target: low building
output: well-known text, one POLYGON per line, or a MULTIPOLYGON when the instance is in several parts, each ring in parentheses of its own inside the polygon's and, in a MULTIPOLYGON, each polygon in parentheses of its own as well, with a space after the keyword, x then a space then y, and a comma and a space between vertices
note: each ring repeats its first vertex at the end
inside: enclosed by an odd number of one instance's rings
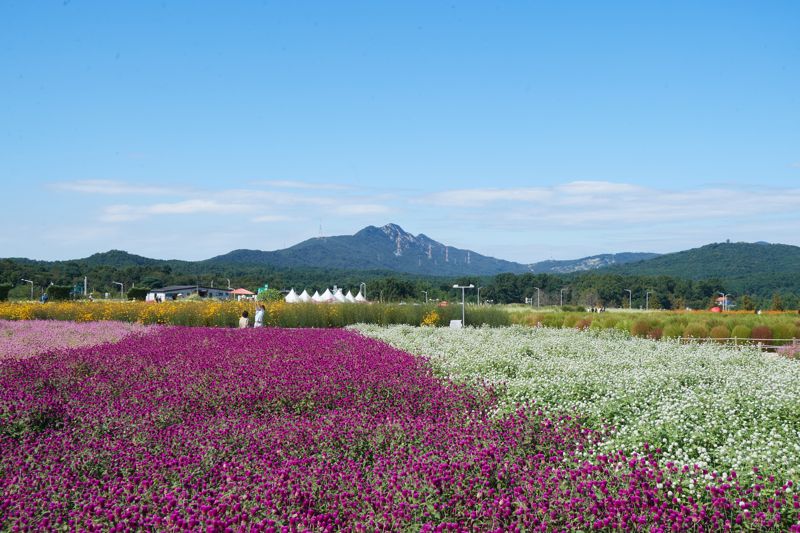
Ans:
POLYGON ((231 289, 208 287, 193 285, 176 285, 160 288, 153 289, 146 295, 146 301, 157 301, 178 300, 196 294, 203 298, 227 299, 231 298, 231 289))
POLYGON ((231 291, 231 296, 236 298, 237 302, 238 301, 249 299, 254 299, 255 293, 243 288, 238 288, 231 291))

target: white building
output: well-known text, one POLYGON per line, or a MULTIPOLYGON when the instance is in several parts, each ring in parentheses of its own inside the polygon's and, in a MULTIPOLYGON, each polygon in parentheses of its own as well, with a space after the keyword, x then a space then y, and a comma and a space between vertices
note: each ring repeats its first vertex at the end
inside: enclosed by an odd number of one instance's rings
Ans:
POLYGON ((146 295, 146 301, 160 301, 175 300, 187 297, 194 294, 198 294, 204 298, 230 299, 232 290, 231 289, 207 287, 196 285, 176 285, 153 289, 146 295))

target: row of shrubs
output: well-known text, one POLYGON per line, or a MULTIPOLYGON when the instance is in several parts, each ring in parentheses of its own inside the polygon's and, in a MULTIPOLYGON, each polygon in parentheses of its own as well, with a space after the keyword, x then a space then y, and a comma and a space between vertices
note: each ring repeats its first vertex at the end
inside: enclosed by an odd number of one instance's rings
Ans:
POLYGON ((530 325, 584 329, 614 329, 627 332, 634 336, 658 339, 665 338, 724 339, 762 340, 777 344, 791 343, 793 339, 800 339, 800 315, 787 313, 762 315, 746 314, 688 313, 667 313, 663 312, 643 313, 585 313, 557 312, 534 314, 513 317, 519 322, 530 325))
MULTIPOLYGON (((243 311, 248 311, 252 323, 255 307, 252 301, 237 302, 212 300, 167 302, 103 301, 83 301, 36 303, 0 302, 0 319, 20 320, 39 319, 82 321, 116 320, 149 324, 164 324, 192 326, 236 327, 243 311)), ((445 326, 452 320, 461 319, 461 306, 437 307, 433 305, 360 304, 287 304, 282 301, 264 302, 267 309, 267 325, 285 327, 341 327, 357 323, 445 326)), ((482 306, 467 306, 466 311, 466 324, 473 325, 503 326, 512 323, 509 314, 496 307, 482 306)))
MULTIPOLYGON (((655 312, 649 313, 590 313, 582 312, 508 313, 501 306, 466 306, 466 325, 506 326, 514 323, 562 328, 593 329, 614 329, 627 332, 634 336, 654 338, 771 339, 800 339, 800 315, 784 313, 771 315, 655 312)), ((0 318, 13 320, 44 319, 82 321, 116 320, 149 324, 165 324, 195 326, 235 327, 243 311, 254 312, 254 302, 242 302, 209 300, 154 303, 134 301, 103 301, 83 301, 40 303, 0 302, 0 318)), ((268 325, 284 327, 340 327, 357 323, 447 326, 451 320, 461 319, 461 306, 437 307, 432 305, 360 304, 319 305, 315 304, 287 304, 282 301, 266 302, 268 325)))

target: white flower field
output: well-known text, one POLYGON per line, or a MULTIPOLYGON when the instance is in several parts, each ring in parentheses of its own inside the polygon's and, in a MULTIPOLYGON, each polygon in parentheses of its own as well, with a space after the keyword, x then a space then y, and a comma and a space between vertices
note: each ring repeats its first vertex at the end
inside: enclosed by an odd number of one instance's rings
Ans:
POLYGON ((781 480, 796 479, 800 466, 800 363, 752 349, 738 349, 712 344, 689 344, 633 338, 610 331, 585 331, 528 327, 447 329, 403 326, 387 327, 358 325, 358 331, 402 349, 429 358, 439 375, 459 381, 487 383, 498 389, 501 410, 510 411, 519 403, 533 403, 546 410, 579 416, 588 427, 608 431, 600 453, 618 449, 639 453, 647 446, 662 449, 662 460, 685 465, 696 465, 726 476, 732 469, 742 478, 755 478, 754 467, 765 476, 770 474, 781 480))

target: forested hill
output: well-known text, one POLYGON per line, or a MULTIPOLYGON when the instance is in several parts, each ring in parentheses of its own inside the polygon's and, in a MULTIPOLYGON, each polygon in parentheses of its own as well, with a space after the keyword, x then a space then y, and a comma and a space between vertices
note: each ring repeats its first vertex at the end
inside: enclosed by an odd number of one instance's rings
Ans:
POLYGON ((676 253, 666 254, 649 260, 608 267, 601 270, 603 272, 643 276, 666 276, 693 280, 714 279, 724 280, 728 290, 736 292, 765 296, 774 292, 795 292, 800 290, 800 247, 780 244, 756 243, 716 243, 676 253))
POLYGON ((204 261, 209 265, 269 265, 276 268, 293 268, 314 266, 320 268, 359 270, 387 270, 402 273, 430 276, 448 276, 469 275, 482 276, 508 272, 524 273, 530 268, 526 265, 482 255, 473 251, 449 246, 436 241, 423 234, 413 235, 394 223, 379 227, 369 226, 352 235, 344 235, 309 239, 288 248, 276 251, 238 250, 204 261))

